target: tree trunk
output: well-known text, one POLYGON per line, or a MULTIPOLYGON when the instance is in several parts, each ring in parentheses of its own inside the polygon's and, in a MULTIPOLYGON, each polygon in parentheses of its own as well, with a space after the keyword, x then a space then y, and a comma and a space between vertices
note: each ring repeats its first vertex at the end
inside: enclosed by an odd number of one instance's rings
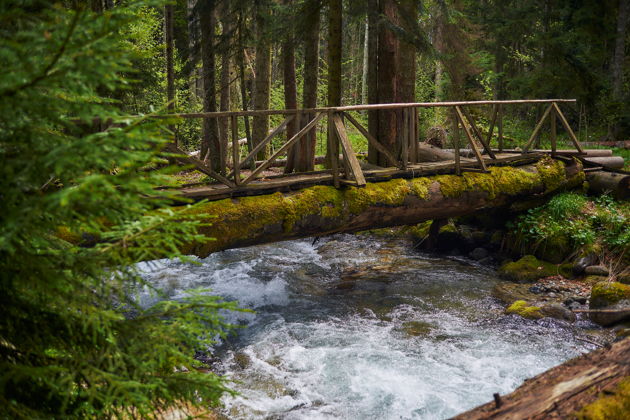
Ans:
MULTIPOLYGON (((332 107, 341 105, 341 100, 342 50, 342 0, 329 0, 328 23, 328 95, 327 106, 332 107)), ((331 121, 329 121, 328 130, 329 145, 335 145, 338 143, 337 136, 331 128, 331 121)), ((331 167, 331 162, 332 158, 337 152, 329 147, 326 154, 328 167, 331 167)))
POLYGON ((196 11, 196 0, 187 0, 188 40, 188 47, 189 53, 188 57, 189 71, 188 78, 189 76, 189 90, 190 100, 193 107, 197 104, 198 96, 198 73, 196 65, 195 48, 199 38, 199 34, 198 17, 196 11))
POLYGON ((363 54, 362 67, 361 90, 361 104, 368 104, 368 84, 369 48, 369 24, 367 19, 365 23, 364 40, 363 54))
MULTIPOLYGON (((167 87, 167 108, 169 113, 173 113, 175 109, 175 85, 174 62, 174 38, 173 27, 174 21, 172 4, 168 4, 164 6, 164 29, 166 61, 167 87)), ((177 138, 175 135, 175 126, 169 126, 169 130, 173 133, 173 141, 177 146, 177 138)))
MULTIPOLYGON (((229 111, 231 107, 231 92, 230 88, 231 84, 231 48, 230 43, 232 28, 230 12, 229 1, 223 1, 221 13, 222 33, 222 40, 223 48, 221 52, 221 66, 220 89, 220 111, 229 111)), ((221 152, 220 158, 221 168, 226 168, 227 162, 227 153, 229 138, 229 118, 219 118, 219 132, 221 152)))
MULTIPOLYGON (((318 0, 308 0, 306 11, 309 15, 309 26, 305 29, 304 52, 304 79, 302 105, 303 108, 317 108, 317 93, 319 69, 319 52, 320 12, 320 8, 318 0)), ((297 158, 295 170, 299 172, 314 171, 314 161, 316 150, 316 126, 304 136, 301 142, 305 146, 297 158)), ((314 118, 314 114, 302 114, 301 128, 305 126, 314 118)))
MULTIPOLYGON (((625 44, 628 20, 630 9, 630 0, 619 0, 616 41, 615 42, 615 48, 612 66, 612 86, 613 100, 618 103, 623 102, 623 85, 625 54, 625 44)), ((613 139, 618 140, 620 133, 620 126, 619 117, 613 124, 609 134, 613 139)))
MULTIPOLYGON (((391 103, 396 102, 397 90, 397 82, 399 71, 398 65, 399 43, 393 32, 385 26, 385 23, 379 24, 378 51, 378 103, 391 103)), ((393 110, 380 110, 378 120, 378 133, 377 140, 395 156, 400 154, 397 143, 397 111, 393 110)), ((396 5, 395 0, 381 0, 380 4, 381 8, 380 11, 384 18, 390 21, 394 24, 398 24, 396 5)), ((384 156, 379 156, 378 165, 387 167, 388 163, 384 156)))
MULTIPOLYGON (((548 174, 539 172, 536 164, 514 168, 501 168, 501 174, 474 174, 475 183, 468 184, 466 179, 456 175, 444 175, 413 180, 397 179, 373 184, 369 182, 365 188, 338 189, 331 186, 316 186, 285 195, 278 193, 269 195, 220 200, 208 203, 198 208, 198 212, 208 214, 211 225, 201 227, 199 233, 217 240, 183 249, 183 252, 203 257, 221 250, 278 241, 343 232, 354 232, 369 229, 414 224, 427 220, 457 217, 494 207, 508 205, 516 199, 544 193, 547 189, 548 174), (484 185, 483 189, 474 185, 484 185)), ((554 180, 554 184, 559 186, 558 191, 564 187, 582 185, 583 179, 580 166, 575 165, 566 167, 554 180)))
MULTIPOLYGON (((255 66, 256 72, 254 86, 254 110, 264 110, 269 109, 270 99, 271 77, 271 46, 267 31, 270 10, 268 2, 263 0, 257 3, 256 8, 256 57, 255 66)), ((269 117, 265 115, 263 116, 254 116, 252 129, 253 145, 255 146, 264 140, 269 131, 269 117)), ((263 160, 267 158, 267 148, 265 147, 257 156, 258 160, 263 160)))
MULTIPOLYGON (((367 87, 368 103, 373 104, 377 104, 379 99, 378 94, 378 51, 379 29, 378 23, 379 15, 379 0, 368 0, 368 9, 367 13, 368 23, 368 54, 367 87)), ((378 138, 379 132, 378 110, 368 111, 368 131, 374 138, 378 138)), ((382 159, 379 155, 378 150, 371 145, 368 145, 368 162, 377 166, 382 159)))
MULTIPOLYGON (((284 87, 284 91, 285 109, 297 109, 297 90, 295 66, 295 56, 294 37, 292 31, 292 26, 287 29, 289 31, 282 46, 283 83, 284 87)), ((284 169, 285 174, 295 171, 296 161, 304 148, 306 139, 302 138, 293 146, 287 152, 287 163, 284 169)), ((291 139, 296 134, 299 121, 294 119, 287 124, 286 131, 287 140, 291 139)), ((292 6, 292 0, 284 0, 285 6, 292 6)))
MULTIPOLYGON (((242 9, 239 13, 238 22, 238 53, 237 57, 238 61, 238 67, 240 82, 240 90, 242 110, 246 112, 249 108, 249 103, 247 94, 248 78, 246 77, 245 64, 245 46, 243 40, 243 13, 242 9)), ((248 152, 252 151, 254 147, 249 122, 249 117, 244 117, 245 136, 247 140, 248 152)))
MULTIPOLYGON (((204 93, 203 98, 203 107, 205 112, 217 112, 215 77, 216 77, 215 60, 214 35, 216 23, 215 12, 215 5, 212 0, 211 2, 204 2, 200 7, 201 47, 203 89, 204 93)), ((217 120, 214 118, 205 118, 203 124, 203 133, 201 145, 200 159, 205 161, 208 156, 210 166, 214 171, 218 172, 222 170, 220 163, 220 154, 221 150, 220 146, 217 120)))
POLYGON ((611 193, 617 200, 624 200, 630 198, 630 175, 626 174, 602 171, 588 172, 586 176, 589 187, 589 192, 597 194, 611 193))

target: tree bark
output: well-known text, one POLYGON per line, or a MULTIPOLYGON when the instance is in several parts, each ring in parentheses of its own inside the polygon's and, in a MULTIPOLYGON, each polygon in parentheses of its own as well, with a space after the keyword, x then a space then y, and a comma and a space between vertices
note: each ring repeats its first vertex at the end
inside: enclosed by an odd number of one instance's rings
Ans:
MULTIPOLYGON (((285 109, 297 109, 297 87, 295 67, 295 48, 294 44, 295 40, 293 35, 292 26, 290 26, 282 47, 283 80, 284 90, 285 109)), ((284 173, 292 173, 296 168, 296 162, 304 147, 306 139, 303 138, 287 151, 287 163, 284 169, 284 173)), ((286 125, 286 136, 287 140, 291 139, 296 132, 300 121, 294 119, 286 125)), ((292 6, 292 0, 284 0, 285 6, 292 6)))
MULTIPOLYGON (((399 43, 394 33, 383 22, 379 25, 378 48, 378 103, 396 103, 398 74, 399 74, 399 43)), ((377 140, 395 156, 399 156, 400 152, 397 143, 397 111, 391 110, 380 110, 378 113, 378 133, 377 140)), ((395 0, 380 0, 380 11, 384 18, 390 21, 394 24, 398 24, 397 9, 395 0)), ((384 156, 379 156, 378 163, 379 166, 387 166, 388 164, 384 156)))
MULTIPOLYGON (((368 9, 367 13, 368 23, 368 54, 367 87, 368 103, 375 104, 379 103, 378 90, 378 49, 379 29, 378 25, 379 15, 379 0, 368 0, 368 9)), ((368 131, 374 138, 378 138, 379 132, 378 110, 368 111, 368 131)), ((368 145, 368 162, 377 166, 382 158, 379 154, 378 150, 371 145, 368 145)))
POLYGON ((361 104, 368 104, 368 84, 369 48, 369 24, 367 19, 365 23, 364 40, 363 55, 362 66, 361 89, 361 104))
MULTIPOLYGON (((612 66, 612 86, 613 100, 620 104, 623 100, 623 85, 625 54, 625 44, 628 21, 630 9, 630 0, 619 0, 616 40, 612 66)), ((619 139, 620 131, 620 126, 619 117, 612 125, 610 132, 611 137, 616 140, 619 139)))
MULTIPOLYGON (((341 64, 342 56, 342 0, 329 0, 328 21, 328 79, 327 106, 332 107, 341 105, 341 74, 342 68, 341 64)), ((328 145, 335 145, 339 143, 335 132, 332 128, 331 121, 328 121, 328 145)), ((331 167, 332 158, 337 153, 328 146, 326 154, 327 167, 331 167)))
MULTIPOLYGON (((254 110, 261 110, 269 109, 270 99, 271 77, 271 46, 267 31, 267 27, 270 16, 269 4, 266 0, 262 0, 256 3, 256 37, 257 37, 255 66, 256 70, 254 86, 254 110)), ((253 117, 252 129, 253 145, 256 146, 268 135, 269 129, 269 117, 265 115, 253 117)), ((267 156, 267 147, 256 156, 260 160, 264 160, 267 156)))
POLYGON ((630 198, 630 175, 626 174, 602 171, 595 171, 586 174, 586 179, 588 182, 589 188, 589 192, 597 194, 611 193, 617 200, 624 200, 630 198))
MULTIPOLYGON (((216 23, 215 12, 215 4, 213 0, 200 5, 201 48, 203 91, 203 107, 205 112, 216 112, 217 108, 215 78, 216 78, 215 59, 214 35, 216 23)), ((203 121, 203 133, 201 145, 200 159, 205 161, 208 156, 211 169, 217 172, 221 171, 220 160, 220 155, 221 151, 219 137, 217 119, 213 118, 205 118, 203 121)))
MULTIPOLYGON (((506 173, 496 179, 492 174, 474 174, 478 185, 495 185, 492 195, 486 190, 464 187, 460 194, 442 194, 442 185, 464 185, 465 181, 458 175, 442 175, 417 184, 418 180, 395 179, 387 182, 370 183, 364 188, 337 189, 331 186, 316 186, 285 195, 278 193, 269 195, 220 200, 203 205, 198 211, 210 215, 211 226, 200 227, 200 233, 217 240, 187 248, 182 251, 202 257, 221 250, 284 240, 343 232, 354 232, 369 229, 414 224, 428 220, 456 217, 493 207, 508 205, 516 199, 546 193, 545 177, 539 173, 535 164, 516 168, 506 168, 502 170, 515 171, 513 177, 520 179, 527 177, 530 181, 505 184, 506 173)), ((581 172, 581 166, 574 165, 565 167, 565 175, 559 183, 560 188, 581 185, 584 177, 574 175, 581 172)))
MULTIPOLYGON (((164 29, 165 47, 166 63, 167 85, 167 109, 169 113, 173 113, 175 109, 175 85, 174 62, 174 38, 173 27, 174 23, 173 8, 173 4, 168 4, 164 6, 164 29)), ((177 138, 175 134, 175 127, 171 125, 169 129, 173 134, 173 141, 176 146, 177 144, 177 138)))
MULTIPOLYGON (((309 15, 309 26, 305 29, 304 52, 304 79, 302 105, 303 108, 317 108, 317 102, 319 67, 320 18, 320 6, 318 0, 308 0, 306 10, 309 15)), ((316 149, 316 128, 312 128, 305 136, 301 142, 304 146, 297 158, 295 170, 299 172, 314 171, 314 161, 316 149)), ((314 118, 314 114, 302 114, 301 128, 305 126, 314 118)))
MULTIPOLYGON (((232 51, 230 43, 232 28, 229 1, 224 0, 221 11, 222 39, 221 64, 220 91, 220 111, 229 111, 231 107, 231 53, 232 51)), ((220 168, 226 168, 227 164, 227 154, 229 138, 229 118, 220 118, 218 122, 219 124, 219 133, 221 152, 220 159, 220 168)))

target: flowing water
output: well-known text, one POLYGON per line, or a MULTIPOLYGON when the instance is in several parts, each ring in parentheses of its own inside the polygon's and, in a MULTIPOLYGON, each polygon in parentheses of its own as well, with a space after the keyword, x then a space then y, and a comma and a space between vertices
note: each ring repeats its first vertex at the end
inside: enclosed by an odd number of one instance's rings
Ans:
MULTIPOLYGON (((225 414, 230 418, 315 419, 337 418, 354 419, 435 419, 446 418, 492 399, 493 392, 508 393, 528 378, 592 348, 590 344, 580 339, 585 334, 580 324, 572 325, 548 319, 534 321, 503 315, 503 306, 489 296, 498 279, 494 270, 476 265, 468 261, 433 257, 418 252, 405 240, 362 235, 337 235, 312 244, 312 240, 300 240, 228 251, 211 255, 197 265, 168 261, 144 266, 147 278, 174 299, 184 296, 190 288, 209 287, 214 293, 253 309, 256 313, 227 314, 232 321, 247 326, 216 349, 220 361, 218 369, 233 381, 233 387, 242 395, 224 398, 225 414)), ((154 299, 145 293, 141 298, 147 306, 154 299)))

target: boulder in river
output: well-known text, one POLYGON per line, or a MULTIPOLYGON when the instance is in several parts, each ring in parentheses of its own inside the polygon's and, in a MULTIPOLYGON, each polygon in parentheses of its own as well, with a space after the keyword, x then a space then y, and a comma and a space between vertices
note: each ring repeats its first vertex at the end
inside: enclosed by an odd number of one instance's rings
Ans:
POLYGON ((596 311, 590 313, 591 320, 601 325, 606 326, 612 325, 627 318, 630 318, 630 285, 623 284, 618 282, 600 282, 593 286, 591 293, 590 304, 590 309, 596 311))
POLYGON ((479 247, 474 249, 469 253, 469 257, 477 261, 478 261, 482 260, 488 256, 488 251, 483 248, 479 247))
POLYGON ((574 322, 576 319, 576 315, 570 310, 563 305, 557 303, 553 303, 542 306, 540 312, 546 317, 550 317, 571 322, 574 322))

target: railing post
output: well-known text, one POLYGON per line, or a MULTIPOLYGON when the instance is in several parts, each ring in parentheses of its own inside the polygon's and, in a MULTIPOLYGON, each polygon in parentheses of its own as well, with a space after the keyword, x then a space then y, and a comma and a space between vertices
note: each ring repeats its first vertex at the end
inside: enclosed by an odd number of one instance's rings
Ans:
POLYGON ((555 156, 556 152, 556 112, 554 107, 551 112, 549 117, 550 119, 550 140, 551 144, 552 156, 555 156))
POLYGON ((401 112, 402 120, 402 132, 400 136, 401 140, 401 151, 402 169, 406 171, 408 163, 409 143, 409 115, 408 108, 402 108, 401 112))
POLYGON ((338 142, 334 127, 333 119, 334 111, 329 110, 327 113, 327 138, 328 140, 327 145, 328 149, 328 153, 330 157, 330 163, 333 179, 333 185, 338 189, 340 185, 339 176, 339 153, 338 142))
POLYGON ((452 137, 454 152, 454 157, 455 171, 456 175, 461 175, 460 160, 459 137, 459 128, 458 117, 455 108, 452 108, 452 129, 453 133, 452 137))
POLYGON ((239 161, 240 151, 238 139, 238 125, 237 116, 233 115, 231 117, 232 145, 232 156, 233 164, 234 182, 236 186, 240 185, 240 163, 239 161))
POLYGON ((503 152, 503 113, 502 106, 503 105, 499 104, 497 114, 498 112, 498 144, 499 152, 503 152))

